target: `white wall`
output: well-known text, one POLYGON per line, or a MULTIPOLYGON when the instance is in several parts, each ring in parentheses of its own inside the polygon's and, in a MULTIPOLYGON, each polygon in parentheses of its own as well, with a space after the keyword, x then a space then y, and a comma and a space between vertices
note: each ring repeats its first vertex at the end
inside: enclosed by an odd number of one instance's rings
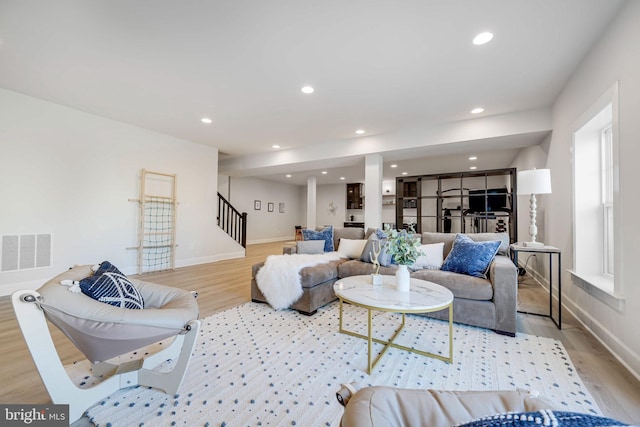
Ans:
POLYGON ((331 225, 335 227, 343 227, 346 217, 346 184, 333 184, 329 185, 317 185, 317 199, 316 214, 318 226, 331 225), (335 213, 332 213, 329 208, 331 201, 336 207, 335 213))
POLYGON ((396 180, 383 180, 382 185, 383 206, 382 207, 382 223, 388 223, 395 224, 396 218, 396 204, 384 204, 384 201, 394 199, 395 201, 396 187, 396 180))
POLYGON ((382 222, 385 223, 395 224, 396 218, 396 206, 397 205, 394 204, 390 205, 383 205, 382 208, 382 222))
MULTIPOLYGON (((336 227, 343 227, 345 222, 350 214, 354 214, 354 220, 359 221, 364 221, 364 210, 347 210, 345 205, 346 203, 346 184, 334 184, 330 185, 319 185, 317 188, 317 222, 318 226, 329 225, 336 227), (337 208, 335 214, 331 213, 328 207, 332 201, 337 208)), ((382 222, 395 223, 395 205, 386 205, 382 207, 382 222)), ((389 181, 388 183, 393 186, 393 192, 395 195, 395 181, 389 181)), ((365 200, 365 209, 367 205, 365 200)))
POLYGON ((20 288, 37 288, 45 281, 75 264, 96 263, 108 259, 127 274, 136 272, 136 252, 124 249, 136 245, 138 205, 127 200, 139 196, 139 176, 142 168, 152 171, 177 174, 178 195, 176 266, 182 266, 242 255, 244 250, 217 228, 215 220, 218 154, 217 149, 160 134, 5 90, 0 90, 0 235, 47 233, 53 234, 52 267, 0 273, 0 294, 4 295, 20 288))
POLYGON ((619 105, 620 131, 619 138, 620 160, 620 194, 616 230, 622 238, 621 250, 616 253, 616 281, 621 281, 625 300, 623 310, 615 309, 575 284, 567 272, 563 277, 563 288, 567 305, 636 375, 640 376, 640 335, 637 331, 637 326, 640 321, 640 287, 638 280, 637 261, 640 257, 640 228, 638 224, 637 214, 640 210, 640 199, 638 195, 638 183, 640 179, 640 169, 636 164, 640 156, 640 145, 637 140, 640 133, 640 45, 640 25, 640 2, 630 1, 625 4, 620 13, 598 43, 593 48, 572 76, 553 106, 553 131, 547 165, 551 169, 553 194, 545 196, 545 242, 563 249, 563 269, 571 269, 573 265, 572 206, 572 176, 571 159, 572 125, 615 81, 619 81, 619 105))
POLYGON ((298 208, 300 223, 295 225, 301 225, 305 228, 307 226, 306 222, 307 214, 307 190, 306 186, 298 186, 297 190, 298 198, 298 208))
POLYGON ((251 244, 282 240, 293 240, 295 236, 294 225, 302 225, 302 219, 300 187, 295 185, 254 178, 240 178, 230 177, 230 194, 229 200, 233 206, 241 212, 247 212, 247 243, 251 244), (254 210, 254 200, 261 200, 261 210, 254 210), (285 213, 279 213, 279 203, 285 203, 285 213), (274 212, 268 212, 268 203, 274 203, 274 212))
POLYGON ((217 191, 226 199, 229 200, 230 181, 230 177, 226 175, 218 175, 217 191))

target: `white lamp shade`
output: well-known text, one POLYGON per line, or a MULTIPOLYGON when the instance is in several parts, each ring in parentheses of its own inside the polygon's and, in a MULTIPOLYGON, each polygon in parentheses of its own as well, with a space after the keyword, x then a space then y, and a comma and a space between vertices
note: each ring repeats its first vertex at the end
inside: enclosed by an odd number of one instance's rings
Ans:
POLYGON ((548 194, 552 192, 551 190, 550 169, 534 169, 525 171, 518 172, 517 181, 518 189, 517 193, 522 195, 537 194, 548 194))

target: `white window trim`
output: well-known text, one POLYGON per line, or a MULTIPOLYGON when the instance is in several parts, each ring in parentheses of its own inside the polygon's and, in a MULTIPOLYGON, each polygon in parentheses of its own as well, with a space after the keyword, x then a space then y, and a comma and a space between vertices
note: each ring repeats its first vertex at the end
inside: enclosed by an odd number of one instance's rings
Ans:
POLYGON ((591 295, 620 312, 624 311, 625 303, 625 298, 623 295, 615 293, 613 290, 613 279, 608 279, 602 275, 582 275, 573 270, 568 270, 572 276, 574 284, 581 288, 591 295))
POLYGON ((610 258, 615 255, 615 249, 609 245, 609 239, 613 240, 613 244, 615 244, 615 233, 609 232, 610 228, 608 212, 611 212, 611 217, 615 228, 613 193, 613 179, 614 175, 613 168, 614 161, 613 156, 613 126, 610 124, 601 130, 601 139, 602 161, 601 171, 602 173, 601 181, 602 185, 602 210, 603 246, 604 246, 602 271, 607 278, 614 280, 614 267, 609 268, 610 258), (607 134, 611 135, 611 139, 610 143, 606 142, 607 134))
MULTIPOLYGON (((575 121, 571 128, 573 137, 572 146, 572 153, 575 153, 575 134, 610 103, 612 107, 612 119, 613 159, 614 169, 613 173, 614 235, 614 254, 621 254, 622 236, 622 211, 620 201, 619 158, 619 83, 616 81, 608 90, 575 121)), ((622 269, 622 257, 618 256, 614 260, 614 275, 586 275, 573 270, 569 270, 575 280, 573 282, 598 299, 619 310, 624 310, 624 295, 622 269)), ((573 216, 575 217, 576 208, 575 167, 574 159, 572 159, 572 172, 573 216)), ((573 247, 576 248, 576 233, 574 229, 573 236, 573 247)), ((576 251, 573 250, 573 265, 576 266, 576 251)))

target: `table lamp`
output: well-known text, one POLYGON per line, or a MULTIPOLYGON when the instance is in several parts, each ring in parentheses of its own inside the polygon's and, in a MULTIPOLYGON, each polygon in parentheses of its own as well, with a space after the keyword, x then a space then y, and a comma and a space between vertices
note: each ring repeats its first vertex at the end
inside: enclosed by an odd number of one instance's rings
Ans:
POLYGON ((517 178, 518 192, 519 195, 530 195, 530 220, 529 233, 531 237, 531 241, 527 242, 523 242, 523 246, 530 247, 543 247, 544 243, 536 241, 537 230, 536 221, 536 194, 547 194, 551 193, 550 169, 535 169, 525 171, 518 172, 517 178))

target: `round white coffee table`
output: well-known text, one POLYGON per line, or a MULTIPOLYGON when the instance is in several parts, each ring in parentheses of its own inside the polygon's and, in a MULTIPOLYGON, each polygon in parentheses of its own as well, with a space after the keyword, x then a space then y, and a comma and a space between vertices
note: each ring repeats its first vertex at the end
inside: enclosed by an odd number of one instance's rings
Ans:
POLYGON ((446 288, 437 284, 419 279, 411 278, 410 292, 400 292, 395 289, 395 276, 383 276, 383 284, 378 286, 371 285, 371 276, 353 276, 339 280, 334 285, 334 291, 339 300, 340 307, 339 332, 368 340, 368 370, 369 374, 390 346, 396 348, 452 363, 453 359, 453 294, 446 288), (394 341, 405 326, 405 313, 425 313, 438 311, 449 309, 449 357, 444 356, 396 344, 394 341), (372 314, 373 310, 380 311, 402 313, 402 323, 389 340, 384 340, 373 337, 372 328, 372 314), (343 301, 368 310, 368 335, 366 336, 343 328, 343 301), (372 364, 372 342, 385 345, 372 364))

